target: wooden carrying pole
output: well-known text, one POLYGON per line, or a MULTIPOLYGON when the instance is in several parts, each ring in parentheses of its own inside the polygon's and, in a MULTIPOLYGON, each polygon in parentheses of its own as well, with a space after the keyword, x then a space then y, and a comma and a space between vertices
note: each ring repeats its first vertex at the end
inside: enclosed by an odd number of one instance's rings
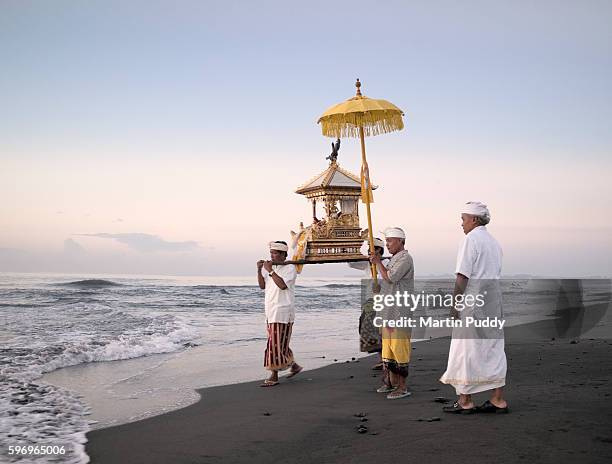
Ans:
MULTIPOLYGON (((369 197, 371 189, 371 185, 369 175, 369 169, 367 164, 365 146, 364 131, 362 126, 359 126, 359 132, 361 145, 362 161, 362 171, 364 176, 365 176, 367 192, 366 193, 368 201, 365 202, 366 206, 368 226, 368 234, 370 255, 374 257, 375 249, 374 244, 373 229, 371 215, 370 199, 369 197)), ((377 271, 376 264, 372 263, 371 266, 371 273, 375 286, 377 283, 377 271)))
POLYGON ((364 257, 362 258, 348 258, 340 260, 331 260, 333 259, 325 260, 314 261, 298 260, 288 260, 281 262, 272 262, 273 265, 286 265, 291 264, 295 265, 310 264, 338 263, 357 262, 362 262, 369 261, 370 258, 364 257))

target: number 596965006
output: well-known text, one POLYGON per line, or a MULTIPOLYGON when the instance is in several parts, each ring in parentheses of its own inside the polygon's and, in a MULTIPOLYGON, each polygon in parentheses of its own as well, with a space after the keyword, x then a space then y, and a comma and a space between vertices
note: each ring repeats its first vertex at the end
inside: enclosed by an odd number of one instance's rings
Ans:
POLYGON ((51 445, 23 445, 25 446, 17 445, 12 445, 8 447, 8 454, 11 455, 62 455, 66 453, 65 446, 51 445))

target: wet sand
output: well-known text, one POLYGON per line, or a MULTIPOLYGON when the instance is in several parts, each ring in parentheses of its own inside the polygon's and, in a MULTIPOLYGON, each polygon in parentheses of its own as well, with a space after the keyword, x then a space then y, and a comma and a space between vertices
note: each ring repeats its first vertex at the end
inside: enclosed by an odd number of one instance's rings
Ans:
MULTIPOLYGON (((509 365, 506 395, 511 411, 508 415, 491 414, 449 415, 441 411, 442 404, 434 401, 438 396, 454 401, 454 389, 437 381, 446 366, 449 338, 415 343, 409 381, 412 397, 391 401, 374 391, 379 385, 379 374, 371 370, 374 359, 340 360, 335 364, 303 373, 272 388, 261 388, 254 382, 200 389, 201 401, 182 409, 141 421, 89 432, 86 450, 94 463, 262 463, 266 462, 315 463, 391 462, 398 459, 424 462, 517 463, 610 462, 612 455, 612 339, 557 340, 528 338, 520 341, 524 333, 510 329, 507 333, 506 351, 509 365), (357 433, 360 425, 367 426, 367 433, 357 433)), ((478 405, 488 397, 483 393, 475 396, 478 405)))

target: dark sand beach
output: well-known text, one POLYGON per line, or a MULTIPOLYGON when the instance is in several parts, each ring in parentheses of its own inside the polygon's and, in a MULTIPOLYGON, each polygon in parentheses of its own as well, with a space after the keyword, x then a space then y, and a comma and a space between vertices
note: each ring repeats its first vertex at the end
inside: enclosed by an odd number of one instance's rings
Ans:
MULTIPOLYGON (((332 365, 303 373, 272 388, 259 388, 257 382, 202 389, 200 402, 183 409, 134 423, 94 431, 88 434, 87 451, 94 463, 261 463, 269 462, 320 463, 391 462, 395 460, 444 463, 517 463, 612 462, 612 339, 582 339, 577 342, 564 339, 519 340, 520 334, 510 328, 507 332, 506 350, 508 359, 507 398, 512 413, 504 414, 445 415, 435 397, 455 398, 454 389, 437 381, 446 366, 449 338, 415 343, 409 381, 412 397, 391 401, 374 391, 379 384, 377 374, 371 370, 374 358, 362 358, 359 362, 342 360, 332 365), (362 424, 368 427, 367 433, 358 433, 356 428, 362 424), (366 422, 355 415, 365 414, 366 422)), ((486 394, 480 394, 475 397, 478 404, 486 399, 486 394)))

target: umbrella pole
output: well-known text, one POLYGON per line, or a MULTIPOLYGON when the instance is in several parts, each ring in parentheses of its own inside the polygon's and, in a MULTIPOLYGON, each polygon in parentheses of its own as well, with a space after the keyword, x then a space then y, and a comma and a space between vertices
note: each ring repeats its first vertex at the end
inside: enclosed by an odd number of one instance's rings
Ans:
MULTIPOLYGON (((366 202, 366 207, 368 226, 368 233, 370 254, 373 256, 375 252, 374 242, 372 221, 371 216, 371 212, 370 201, 366 202)), ((361 145, 362 163, 362 169, 368 166, 367 165, 365 146, 364 131, 362 126, 359 126, 359 132, 361 145)), ((371 272, 374 285, 377 285, 377 271, 376 264, 372 263, 371 266, 371 272)), ((366 169, 365 172, 367 186, 371 186, 369 175, 369 169, 366 169)))

